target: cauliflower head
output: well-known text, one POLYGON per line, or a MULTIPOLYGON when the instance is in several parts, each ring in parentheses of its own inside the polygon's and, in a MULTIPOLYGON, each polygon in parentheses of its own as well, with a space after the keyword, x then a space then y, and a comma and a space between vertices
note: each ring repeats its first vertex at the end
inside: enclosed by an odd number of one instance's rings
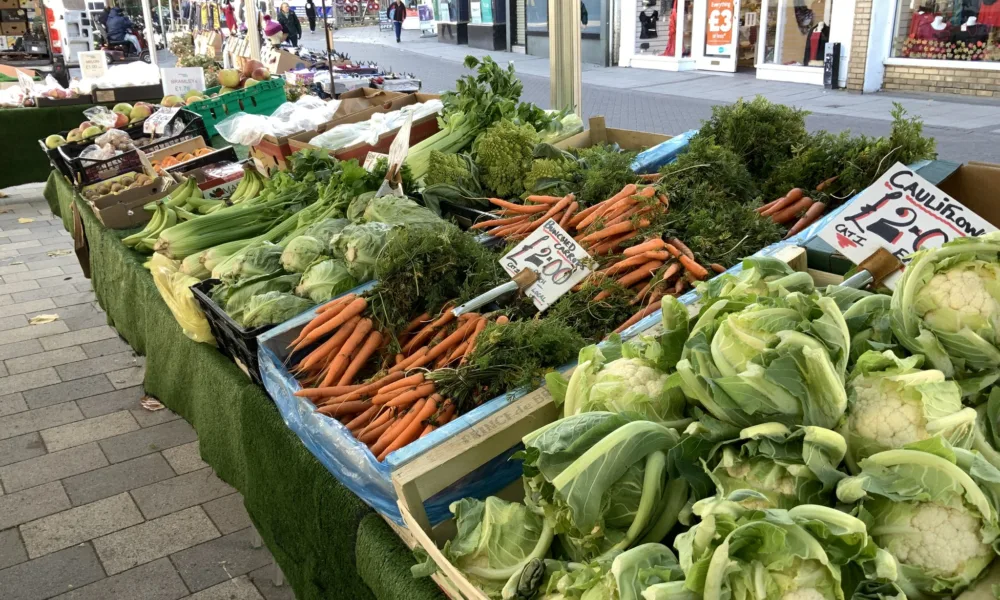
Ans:
POLYGON ((525 190, 524 181, 525 173, 529 170, 533 151, 538 139, 537 134, 532 126, 527 124, 517 125, 505 119, 492 125, 477 137, 473 145, 473 152, 476 164, 479 168, 481 183, 499 197, 508 198, 519 196, 525 190))
MULTIPOLYGON (((586 360, 578 365, 571 378, 567 389, 565 415, 597 411, 607 411, 637 415, 649 420, 665 423, 675 422, 682 419, 685 402, 683 395, 678 388, 668 388, 666 384, 668 375, 643 359, 636 357, 624 357, 604 363, 602 355, 600 359, 586 360)), ((581 355, 589 350, 585 348, 581 355)))
POLYGON ((914 255, 898 284, 891 301, 890 322, 893 332, 902 344, 913 353, 924 355, 933 367, 940 370, 949 378, 965 378, 982 371, 993 370, 1000 361, 1000 240, 1000 232, 993 232, 977 237, 959 238, 934 249, 922 250, 914 255))
POLYGON ((995 545, 1000 532, 995 501, 1000 483, 1000 472, 979 454, 960 448, 951 448, 941 438, 931 438, 900 449, 881 452, 860 461, 860 475, 843 479, 837 487, 838 500, 846 503, 859 502, 869 524, 869 530, 875 543, 890 553, 899 564, 900 586, 910 598, 957 595, 974 583, 995 558, 995 545))
POLYGON ((860 357, 848 383, 848 409, 842 432, 848 444, 848 464, 856 471, 857 462, 878 452, 898 448, 936 436, 944 437, 952 446, 969 448, 974 440, 976 415, 974 409, 963 407, 961 389, 958 383, 946 380, 942 371, 919 369, 924 358, 917 356, 900 359, 890 351, 880 353, 869 351, 860 357))

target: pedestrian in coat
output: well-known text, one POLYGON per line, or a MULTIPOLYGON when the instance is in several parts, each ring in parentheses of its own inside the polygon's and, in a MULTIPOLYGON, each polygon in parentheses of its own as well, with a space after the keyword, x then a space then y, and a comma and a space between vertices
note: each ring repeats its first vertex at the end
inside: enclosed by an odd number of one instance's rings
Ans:
POLYGON ((311 32, 315 32, 316 24, 316 8, 313 0, 307 0, 305 6, 305 10, 310 29, 311 32))
POLYGON ((292 9, 287 2, 281 4, 280 11, 278 15, 278 21, 286 35, 289 42, 293 47, 297 47, 297 41, 302 35, 301 25, 293 9, 292 9))

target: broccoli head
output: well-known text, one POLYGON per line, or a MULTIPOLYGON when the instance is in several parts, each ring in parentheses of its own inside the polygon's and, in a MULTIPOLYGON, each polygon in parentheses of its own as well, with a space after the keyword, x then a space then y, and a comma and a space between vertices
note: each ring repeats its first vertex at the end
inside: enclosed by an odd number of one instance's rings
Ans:
POLYGON ((469 179, 472 175, 467 159, 461 155, 444 153, 433 149, 429 156, 429 165, 424 180, 425 187, 437 184, 446 184, 457 185, 469 179))
POLYGON ((575 161, 543 158, 533 160, 529 170, 524 179, 524 188, 527 193, 539 193, 543 192, 553 195, 565 195, 570 189, 568 184, 573 181, 578 171, 578 165, 575 161), (540 180, 544 188, 538 188, 540 180), (548 182, 541 180, 549 180, 548 182))
POLYGON ((479 168, 481 183, 499 197, 509 198, 520 195, 524 190, 524 178, 531 165, 533 149, 538 140, 537 134, 531 125, 517 125, 505 119, 492 125, 477 138, 472 146, 476 163, 479 168))

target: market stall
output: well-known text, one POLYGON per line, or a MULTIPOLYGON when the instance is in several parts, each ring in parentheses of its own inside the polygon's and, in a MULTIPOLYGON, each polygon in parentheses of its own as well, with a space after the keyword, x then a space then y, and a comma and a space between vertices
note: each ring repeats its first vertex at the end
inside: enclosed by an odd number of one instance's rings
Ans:
POLYGON ((745 584, 731 571, 718 572, 730 533, 741 532, 736 560, 768 564, 757 576, 782 594, 806 592, 793 583, 808 578, 819 598, 897 597, 904 591, 988 589, 1000 469, 993 415, 1000 414, 1000 394, 990 394, 1000 366, 991 320, 958 308, 933 272, 961 279, 984 315, 1000 309, 993 279, 1000 258, 989 191, 1000 181, 996 166, 940 164, 919 120, 896 111, 889 135, 877 138, 806 131, 803 112, 759 99, 716 108, 700 130, 671 137, 612 128, 522 102, 514 70, 469 58, 470 74, 444 95, 356 96, 329 103, 310 97, 284 103, 270 116, 237 112, 214 123, 225 138, 251 147, 251 162, 199 135, 153 151, 143 161, 114 128, 96 140, 112 164, 50 176, 46 197, 73 235, 99 300, 117 329, 147 360, 145 389, 195 425, 206 461, 245 495, 248 510, 300 597, 435 598, 435 583, 452 599, 538 597, 541 590, 570 597, 694 597, 709 585, 728 590, 745 584), (955 480, 972 500, 929 509, 961 511, 975 558, 921 580, 921 563, 894 538, 892 507, 873 497, 951 503, 955 480), (858 419, 882 409, 864 386, 902 385, 909 412, 924 418, 905 441, 883 439, 858 419), (893 295, 844 287, 842 273, 822 270, 810 255, 829 256, 835 247, 860 268, 853 282, 898 285, 893 295), (862 506, 877 528, 833 507, 836 501, 862 506), (799 544, 805 563, 781 561, 784 538, 799 544), (898 282, 899 256, 924 248, 898 282), (430 559, 416 566, 406 548, 420 549, 430 559), (910 482, 890 490, 886 470, 910 482))

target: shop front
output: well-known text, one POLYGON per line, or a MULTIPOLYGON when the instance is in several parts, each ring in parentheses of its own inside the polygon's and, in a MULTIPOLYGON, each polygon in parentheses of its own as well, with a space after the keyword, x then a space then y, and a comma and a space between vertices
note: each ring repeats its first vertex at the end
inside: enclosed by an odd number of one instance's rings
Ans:
POLYGON ((848 88, 871 93, 880 90, 950 93, 983 97, 1000 97, 1000 0, 858 0, 859 9, 870 15, 851 52, 866 59, 852 70, 848 88))
MULTIPOLYGON (((611 17, 613 13, 610 0, 580 0, 581 59, 583 63, 610 66, 612 62, 612 36, 611 17)), ((515 0, 514 9, 515 23, 519 22, 523 5, 523 36, 525 53, 529 55, 544 57, 549 57, 549 0, 515 0)), ((511 42, 512 48, 518 50, 521 25, 515 25, 511 42)))
POLYGON ((854 0, 629 0, 622 4, 622 27, 619 65, 666 70, 755 71, 757 78, 823 85, 824 59, 828 42, 840 42, 839 82, 846 82, 847 72, 846 66, 853 26, 854 0))

